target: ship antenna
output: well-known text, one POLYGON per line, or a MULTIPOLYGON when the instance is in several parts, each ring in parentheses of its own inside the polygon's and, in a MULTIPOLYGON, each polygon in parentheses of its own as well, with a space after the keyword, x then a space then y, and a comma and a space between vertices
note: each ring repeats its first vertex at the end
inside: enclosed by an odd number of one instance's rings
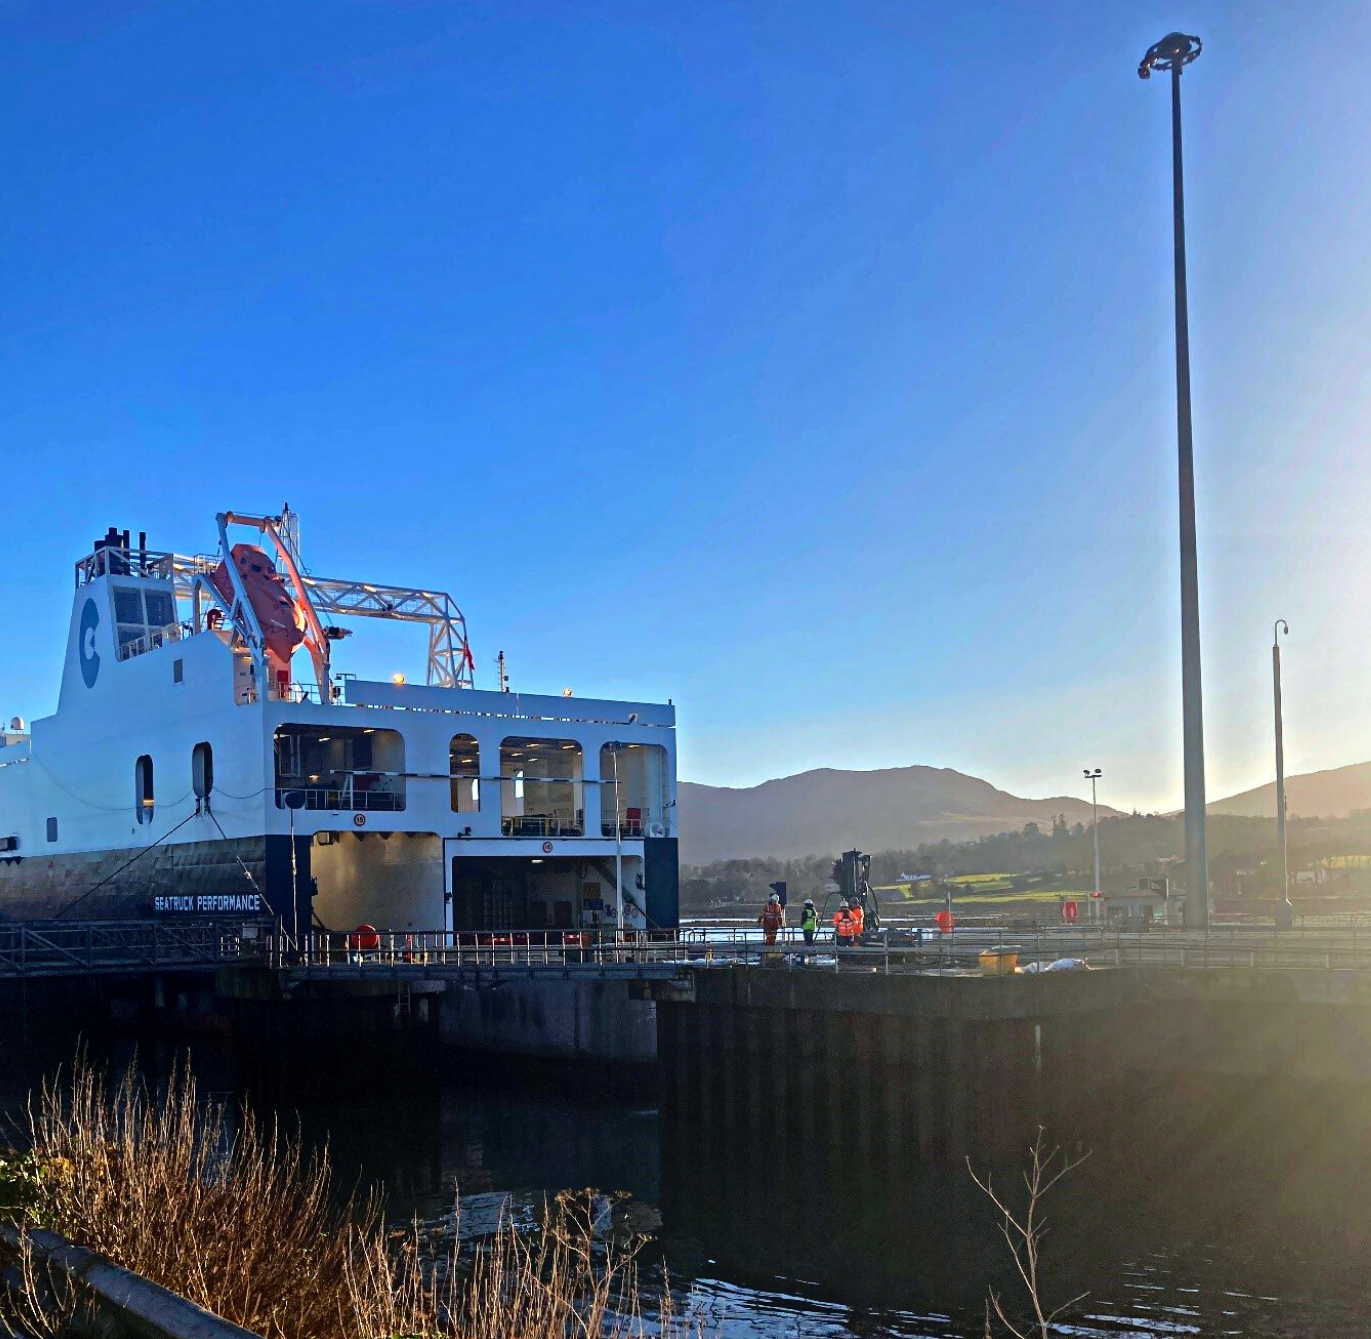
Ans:
POLYGON ((499 689, 501 693, 508 693, 509 691, 505 654, 501 650, 497 657, 499 685, 499 689))

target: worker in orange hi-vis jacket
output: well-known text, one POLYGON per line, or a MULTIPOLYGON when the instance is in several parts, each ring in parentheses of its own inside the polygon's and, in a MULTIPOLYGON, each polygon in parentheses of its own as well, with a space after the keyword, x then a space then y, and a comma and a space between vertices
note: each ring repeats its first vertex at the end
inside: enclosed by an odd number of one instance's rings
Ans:
POLYGON ((853 946, 854 940, 854 922, 847 904, 840 902, 837 910, 832 918, 835 934, 835 940, 838 948, 849 948, 853 946))
POLYGON ((785 913, 780 901, 778 894, 773 893, 758 918, 758 923, 763 927, 765 944, 772 945, 776 944, 778 931, 785 923, 785 913))
POLYGON ((849 902, 849 913, 853 927, 852 934, 854 947, 860 945, 864 932, 864 912, 858 899, 854 897, 849 902))

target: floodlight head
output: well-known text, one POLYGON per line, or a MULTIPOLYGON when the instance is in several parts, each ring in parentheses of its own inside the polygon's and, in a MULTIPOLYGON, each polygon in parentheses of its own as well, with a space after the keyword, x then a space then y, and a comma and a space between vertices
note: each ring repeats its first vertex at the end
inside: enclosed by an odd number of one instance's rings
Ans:
POLYGON ((1145 80, 1149 78, 1153 70, 1178 71, 1196 59, 1202 50, 1201 40, 1196 36, 1173 31, 1148 49, 1138 68, 1139 77, 1145 80))

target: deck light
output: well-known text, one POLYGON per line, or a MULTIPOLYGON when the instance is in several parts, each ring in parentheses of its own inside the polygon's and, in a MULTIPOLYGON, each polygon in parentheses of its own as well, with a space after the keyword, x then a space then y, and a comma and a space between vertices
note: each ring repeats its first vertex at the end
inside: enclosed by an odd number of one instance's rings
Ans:
POLYGON ((392 683, 399 687, 405 684, 405 677, 403 673, 398 672, 392 675, 392 683))
POLYGON ((567 687, 562 690, 562 696, 565 698, 569 698, 573 696, 573 690, 569 687, 567 687))

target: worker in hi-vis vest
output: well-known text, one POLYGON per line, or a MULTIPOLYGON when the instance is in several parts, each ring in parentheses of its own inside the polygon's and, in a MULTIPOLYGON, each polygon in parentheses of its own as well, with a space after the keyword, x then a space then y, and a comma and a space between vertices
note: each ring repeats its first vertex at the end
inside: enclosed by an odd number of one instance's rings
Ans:
POLYGON ((849 902, 849 913, 852 923, 852 936, 854 946, 859 945, 864 933, 864 911, 858 899, 854 897, 849 902))
POLYGON ((804 904, 801 915, 800 925, 806 945, 814 945, 819 922, 816 908, 812 899, 807 899, 804 904))
POLYGON ((764 940, 767 945, 772 945, 776 943, 778 931, 785 923, 785 913, 777 893, 772 893, 758 920, 764 931, 764 940))
POLYGON ((853 944, 854 924, 848 906, 841 901, 832 919, 835 933, 835 939, 838 946, 850 948, 853 944))

